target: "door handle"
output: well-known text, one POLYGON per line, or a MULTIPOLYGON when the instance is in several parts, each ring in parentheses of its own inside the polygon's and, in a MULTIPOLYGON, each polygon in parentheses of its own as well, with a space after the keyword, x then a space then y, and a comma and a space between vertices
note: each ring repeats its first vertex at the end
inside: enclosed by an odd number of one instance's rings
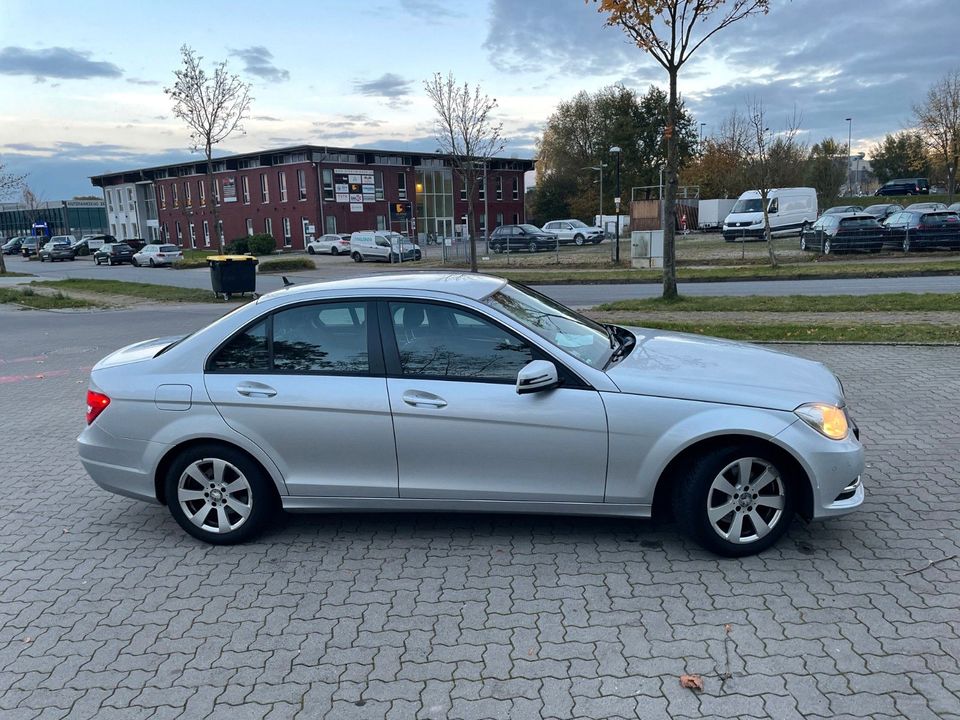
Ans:
POLYGON ((267 398, 275 396, 278 392, 273 388, 265 384, 254 382, 245 382, 235 387, 238 394, 248 397, 254 397, 267 398))
POLYGON ((438 396, 429 393, 418 391, 407 391, 402 396, 403 402, 414 407, 423 407, 442 408, 446 406, 447 402, 438 396))

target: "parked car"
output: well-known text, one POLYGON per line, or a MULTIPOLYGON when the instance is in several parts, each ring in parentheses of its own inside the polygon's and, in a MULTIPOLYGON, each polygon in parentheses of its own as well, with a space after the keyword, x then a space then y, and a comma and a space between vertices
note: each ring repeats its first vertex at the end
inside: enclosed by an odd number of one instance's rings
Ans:
POLYGON ((173 263, 183 259, 183 253, 176 245, 168 244, 149 244, 133 255, 131 262, 134 266, 147 265, 153 267, 167 265, 172 265, 173 263))
POLYGON ((960 216, 956 213, 948 211, 914 211, 904 210, 889 217, 885 222, 886 243, 901 250, 906 253, 918 249, 934 247, 960 247, 960 216))
POLYGON ((89 255, 97 250, 106 242, 117 242, 113 235, 102 235, 85 235, 78 241, 74 245, 77 255, 84 256, 89 255))
MULTIPOLYGON (((773 189, 768 192, 768 214, 772 235, 795 234, 810 226, 816 221, 818 214, 818 204, 815 189, 798 187, 773 189)), ((763 207, 760 191, 750 190, 742 194, 724 221, 722 232, 725 241, 730 242, 762 239, 764 234, 763 207)))
POLYGON ((307 252, 312 255, 318 253, 328 253, 333 255, 337 255, 341 253, 350 254, 351 244, 351 234, 325 234, 307 244, 307 252))
POLYGON ((20 250, 21 255, 26 258, 37 254, 39 248, 46 242, 47 238, 40 238, 31 236, 23 239, 20 250))
POLYGON ((828 209, 823 212, 824 215, 831 214, 862 213, 864 209, 860 206, 852 205, 843 205, 839 206, 834 206, 828 209))
POLYGON ((374 261, 394 262, 419 261, 422 257, 421 249, 404 236, 390 231, 362 231, 352 233, 350 240, 351 255, 355 262, 374 261))
POLYGON ((74 236, 52 236, 49 241, 44 244, 39 252, 39 258, 41 262, 48 260, 52 262, 58 260, 68 260, 73 261, 76 257, 76 252, 73 247, 75 240, 74 236))
POLYGON ((4 255, 10 255, 19 254, 23 241, 23 237, 14 237, 5 242, 0 249, 4 255))
POLYGON ((946 210, 955 212, 960 213, 960 202, 956 202, 947 206, 946 210))
POLYGON ((927 178, 899 178, 886 181, 874 194, 875 196, 896 195, 910 195, 929 194, 930 190, 929 182, 927 178))
POLYGON ((566 244, 573 243, 580 246, 586 243, 599 244, 604 238, 604 232, 602 228, 589 226, 579 220, 574 219, 550 221, 544 224, 542 230, 557 236, 560 244, 566 244))
POLYGON ((934 211, 947 210, 947 204, 940 202, 922 202, 918 203, 913 203, 907 206, 904 210, 913 212, 920 211, 934 211))
POLYGON ((189 336, 142 341, 108 355, 93 367, 87 398, 87 426, 77 440, 80 459, 92 479, 107 491, 167 506, 185 532, 216 545, 249 540, 266 526, 278 508, 301 511, 475 511, 649 517, 663 497, 683 532, 720 555, 741 556, 765 550, 786 532, 793 514, 822 519, 852 512, 863 503, 864 451, 838 379, 820 363, 745 344, 663 331, 598 324, 536 292, 498 278, 462 273, 385 274, 291 287, 265 295, 189 336))
POLYGON ((893 203, 881 203, 867 206, 864 210, 865 213, 875 216, 881 222, 895 212, 897 212, 903 209, 901 205, 893 203))
POLYGON ((800 240, 800 250, 816 250, 826 255, 849 251, 877 252, 883 248, 885 237, 884 228, 874 216, 861 211, 846 213, 826 213, 817 220, 812 227, 803 231, 800 240))
POLYGON ((544 231, 531 224, 523 224, 519 225, 504 225, 495 229, 491 235, 489 241, 490 247, 495 254, 519 250, 526 250, 532 253, 542 250, 552 250, 558 246, 558 238, 556 234, 544 231))
POLYGON ((97 265, 104 263, 111 265, 126 263, 133 263, 134 250, 125 243, 104 243, 93 255, 94 260, 97 265))

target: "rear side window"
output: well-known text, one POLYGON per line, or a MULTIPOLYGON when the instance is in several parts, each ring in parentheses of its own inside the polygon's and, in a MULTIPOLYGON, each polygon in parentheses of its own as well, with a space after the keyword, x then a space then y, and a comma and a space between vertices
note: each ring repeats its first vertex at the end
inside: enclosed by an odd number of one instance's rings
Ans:
POLYGON ((222 347, 210 364, 210 369, 220 371, 238 371, 242 372, 257 371, 264 372, 270 370, 270 362, 267 335, 267 321, 264 320, 233 337, 227 344, 222 347))

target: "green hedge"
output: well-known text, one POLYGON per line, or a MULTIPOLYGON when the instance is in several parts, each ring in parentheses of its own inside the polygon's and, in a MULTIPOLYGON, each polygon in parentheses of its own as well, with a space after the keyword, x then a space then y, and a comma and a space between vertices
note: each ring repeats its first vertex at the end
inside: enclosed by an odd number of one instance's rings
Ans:
POLYGON ((306 257, 292 257, 265 261, 259 264, 259 269, 260 273, 278 272, 300 270, 312 270, 317 268, 313 261, 306 257))
POLYGON ((269 234, 258 234, 250 236, 238 238, 233 241, 227 246, 226 251, 230 254, 252 254, 258 256, 269 255, 275 252, 276 248, 276 242, 273 236, 269 234))

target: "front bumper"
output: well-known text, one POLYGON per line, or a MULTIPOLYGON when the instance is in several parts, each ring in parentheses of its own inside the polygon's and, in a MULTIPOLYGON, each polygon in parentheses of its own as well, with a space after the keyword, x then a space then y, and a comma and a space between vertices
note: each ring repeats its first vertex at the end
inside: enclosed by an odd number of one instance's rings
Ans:
POLYGON ((722 230, 722 235, 725 241, 730 241, 746 239, 761 239, 764 235, 764 229, 762 225, 758 227, 752 227, 732 228, 724 227, 722 230))

